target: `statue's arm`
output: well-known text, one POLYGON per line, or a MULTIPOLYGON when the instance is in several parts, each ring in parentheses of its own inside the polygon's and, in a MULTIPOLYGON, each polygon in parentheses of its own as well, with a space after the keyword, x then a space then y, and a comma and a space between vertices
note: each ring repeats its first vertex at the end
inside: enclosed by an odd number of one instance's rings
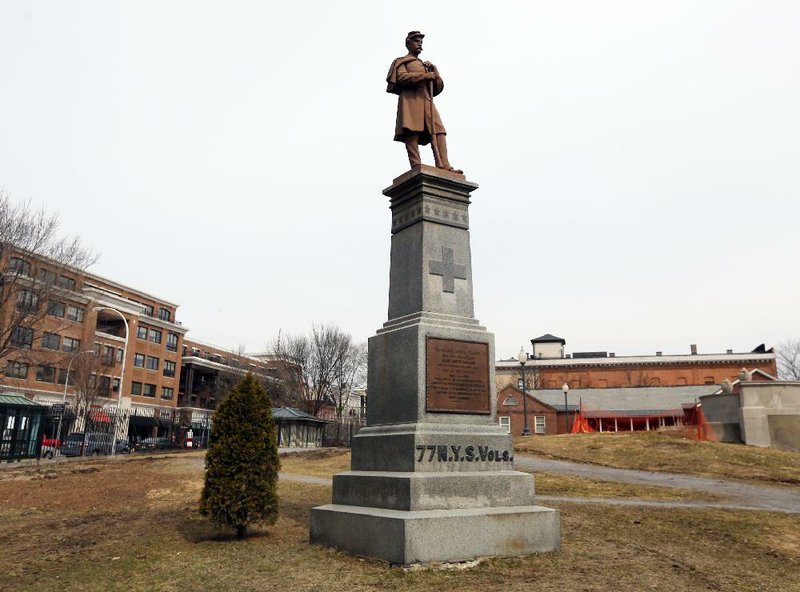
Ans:
POLYGON ((398 66, 397 73, 397 83, 403 85, 417 85, 425 82, 433 78, 432 73, 424 72, 413 72, 408 70, 405 64, 398 66))
POLYGON ((444 86, 443 79, 438 75, 438 71, 435 72, 436 76, 437 76, 433 83, 433 95, 438 96, 443 90, 444 86))

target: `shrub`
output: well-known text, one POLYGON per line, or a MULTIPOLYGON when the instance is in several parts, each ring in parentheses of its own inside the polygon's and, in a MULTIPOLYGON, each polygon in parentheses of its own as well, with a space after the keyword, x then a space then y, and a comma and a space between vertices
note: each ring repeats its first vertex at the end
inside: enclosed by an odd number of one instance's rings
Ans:
POLYGON ((271 401, 265 389, 252 374, 248 374, 230 392, 220 405, 214 415, 206 459, 205 481, 200 500, 200 512, 219 526, 235 528, 238 538, 245 538, 248 524, 257 523, 274 524, 277 518, 277 482, 280 465, 277 446, 277 435, 271 407, 271 401))

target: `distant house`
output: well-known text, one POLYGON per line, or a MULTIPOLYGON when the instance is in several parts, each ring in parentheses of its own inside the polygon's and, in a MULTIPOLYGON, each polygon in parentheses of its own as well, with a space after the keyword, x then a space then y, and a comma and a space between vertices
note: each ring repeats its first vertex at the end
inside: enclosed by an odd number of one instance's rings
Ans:
POLYGON ((542 402, 529 392, 525 395, 517 388, 513 386, 508 386, 497 393, 497 413, 498 423, 503 427, 514 437, 522 436, 525 424, 525 405, 522 397, 527 395, 528 428, 531 435, 550 435, 559 433, 557 422, 557 412, 555 408, 542 402))

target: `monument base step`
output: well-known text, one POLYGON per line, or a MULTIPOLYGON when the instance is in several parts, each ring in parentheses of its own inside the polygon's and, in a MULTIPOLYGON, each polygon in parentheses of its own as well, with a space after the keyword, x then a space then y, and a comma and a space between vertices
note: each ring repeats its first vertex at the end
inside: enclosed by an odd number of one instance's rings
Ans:
POLYGON ((530 506, 535 504, 534 475, 515 471, 505 471, 466 473, 378 472, 348 471, 334 475, 332 503, 336 505, 357 506, 408 511, 449 509, 454 508, 503 507, 530 506))
POLYGON ((377 559, 399 565, 408 565, 418 563, 464 561, 484 556, 514 556, 553 551, 560 547, 560 524, 559 511, 539 506, 514 506, 441 510, 408 511, 331 504, 312 508, 310 538, 312 543, 326 545, 348 553, 377 559))

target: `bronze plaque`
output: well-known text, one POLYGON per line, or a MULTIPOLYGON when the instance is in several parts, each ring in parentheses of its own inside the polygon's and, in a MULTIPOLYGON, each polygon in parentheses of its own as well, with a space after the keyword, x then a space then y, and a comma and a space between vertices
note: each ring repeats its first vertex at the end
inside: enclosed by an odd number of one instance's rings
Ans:
POLYGON ((428 337, 426 343, 426 411, 433 412, 484 414, 491 414, 489 374, 489 347, 487 343, 462 341, 428 337))

